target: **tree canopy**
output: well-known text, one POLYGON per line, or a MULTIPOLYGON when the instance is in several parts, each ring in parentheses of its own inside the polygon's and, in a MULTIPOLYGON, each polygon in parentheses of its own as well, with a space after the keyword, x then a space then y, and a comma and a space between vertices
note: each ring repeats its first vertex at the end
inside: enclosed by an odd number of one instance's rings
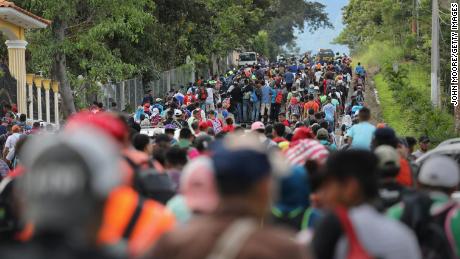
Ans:
POLYGON ((283 45, 295 43, 295 30, 314 29, 324 26, 331 26, 322 4, 311 1, 297 0, 113 0, 68 0, 64 1, 46 0, 17 0, 15 4, 53 21, 49 29, 28 32, 29 49, 31 58, 28 62, 28 71, 43 71, 45 75, 60 81, 65 111, 72 114, 75 110, 72 88, 81 83, 77 81, 79 74, 83 76, 87 88, 98 82, 116 81, 139 75, 147 82, 153 79, 156 71, 162 71, 184 64, 187 56, 199 63, 208 63, 211 57, 225 56, 229 51, 236 49, 256 50, 265 56, 275 57, 283 45))

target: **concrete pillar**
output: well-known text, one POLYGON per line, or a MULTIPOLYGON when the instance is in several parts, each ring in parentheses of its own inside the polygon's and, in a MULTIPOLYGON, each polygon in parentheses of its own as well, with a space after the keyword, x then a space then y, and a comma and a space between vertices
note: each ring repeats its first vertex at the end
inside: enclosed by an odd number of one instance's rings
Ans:
POLYGON ((56 126, 59 126, 59 84, 57 81, 53 81, 51 86, 54 94, 54 106, 55 122, 56 126))
POLYGON ((35 75, 33 74, 27 74, 26 78, 26 82, 28 86, 28 97, 29 105, 28 110, 29 114, 28 116, 30 120, 34 120, 33 116, 34 114, 34 108, 33 95, 34 97, 33 88, 33 80, 35 75))
POLYGON ((37 120, 41 121, 43 120, 42 115, 42 100, 41 96, 42 82, 42 78, 40 77, 35 77, 34 82, 34 83, 37 88, 37 102, 38 110, 37 108, 38 116, 37 120))
POLYGON ((50 79, 47 79, 43 80, 43 86, 45 90, 45 101, 46 117, 46 121, 47 123, 51 123, 50 110, 50 105, 51 107, 50 100, 50 93, 51 81, 50 79))
POLYGON ((8 48, 9 68, 11 74, 17 81, 17 102, 18 112, 22 114, 27 114, 27 106, 26 83, 26 75, 25 54, 25 50, 27 45, 27 41, 21 40, 8 40, 5 42, 8 48))

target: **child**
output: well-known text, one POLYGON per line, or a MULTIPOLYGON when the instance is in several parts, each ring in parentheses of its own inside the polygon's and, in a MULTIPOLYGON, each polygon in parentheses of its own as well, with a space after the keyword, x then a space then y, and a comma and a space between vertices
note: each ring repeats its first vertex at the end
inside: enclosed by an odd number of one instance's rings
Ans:
POLYGON ((288 111, 290 115, 300 115, 301 113, 301 107, 297 99, 297 97, 292 97, 290 101, 290 103, 288 107, 288 111))

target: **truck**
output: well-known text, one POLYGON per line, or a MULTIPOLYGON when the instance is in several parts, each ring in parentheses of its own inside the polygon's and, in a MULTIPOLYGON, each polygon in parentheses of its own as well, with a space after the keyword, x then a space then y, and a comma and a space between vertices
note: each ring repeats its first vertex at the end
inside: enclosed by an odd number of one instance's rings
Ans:
POLYGON ((238 66, 249 66, 256 65, 258 64, 257 53, 255 52, 243 52, 239 54, 238 62, 238 66))
POLYGON ((334 60, 335 54, 331 49, 319 49, 317 56, 319 59, 319 61, 323 61, 327 62, 332 61, 334 60))

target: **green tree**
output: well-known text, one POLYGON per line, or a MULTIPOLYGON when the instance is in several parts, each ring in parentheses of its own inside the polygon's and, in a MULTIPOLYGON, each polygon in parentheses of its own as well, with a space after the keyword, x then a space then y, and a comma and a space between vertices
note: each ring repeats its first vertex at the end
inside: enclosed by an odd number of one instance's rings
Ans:
POLYGON ((148 12, 154 7, 149 0, 68 0, 64 1, 44 0, 40 1, 28 0, 23 0, 16 3, 52 21, 49 29, 29 33, 28 37, 32 59, 29 66, 32 71, 40 70, 60 82, 60 91, 63 98, 64 113, 70 114, 75 112, 74 96, 72 92, 71 83, 78 75, 83 75, 90 86, 98 81, 105 82, 109 80, 119 80, 134 74, 137 68, 135 63, 128 63, 122 57, 123 50, 114 46, 123 46, 130 49, 129 43, 137 43, 146 26, 154 22, 153 16, 148 12))

